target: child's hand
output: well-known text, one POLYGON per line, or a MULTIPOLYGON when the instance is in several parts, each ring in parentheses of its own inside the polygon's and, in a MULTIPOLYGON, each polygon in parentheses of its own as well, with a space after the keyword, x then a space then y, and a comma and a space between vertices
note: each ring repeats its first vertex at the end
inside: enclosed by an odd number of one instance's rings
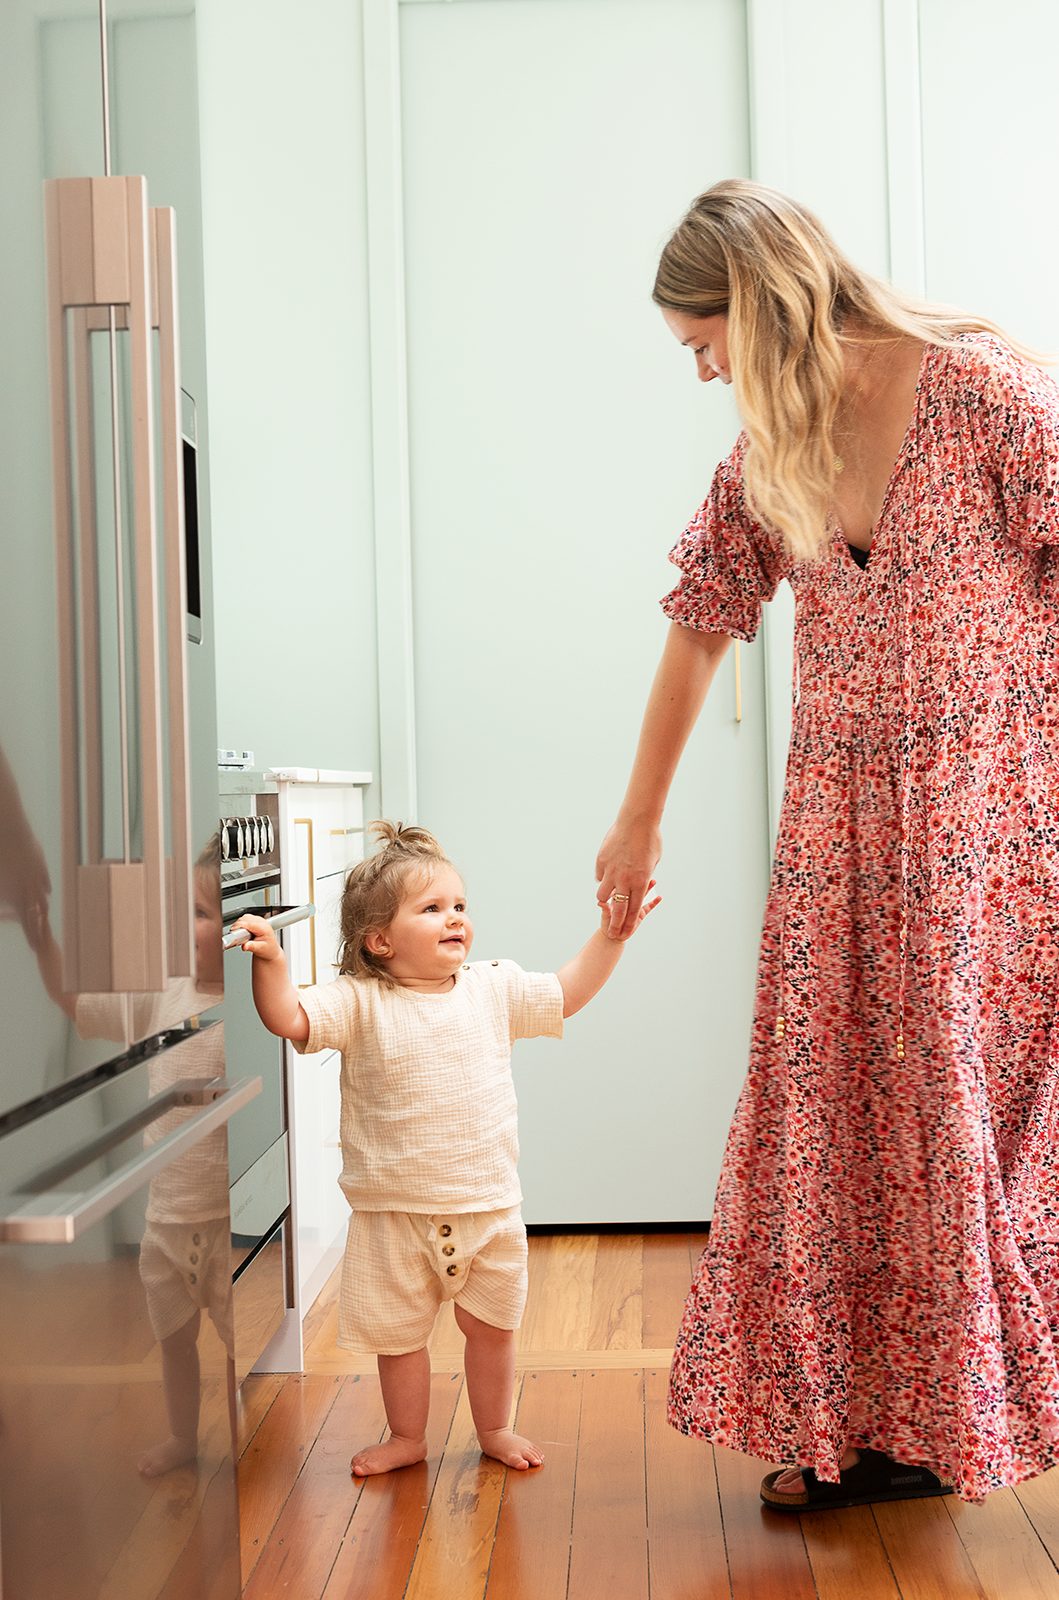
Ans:
MULTIPOLYGON (((639 928, 643 921, 661 902, 661 894, 649 899, 645 897, 632 930, 633 933, 639 928)), ((601 931, 610 938, 611 910, 610 903, 606 902, 601 908, 601 931)), ((646 894, 649 895, 651 890, 655 887, 656 880, 652 879, 648 882, 646 894)), ((626 939, 631 936, 629 930, 623 929, 622 937, 626 939)))
POLYGON ((253 936, 242 944, 241 948, 259 960, 268 961, 284 961, 284 956, 275 933, 268 919, 248 914, 238 918, 232 929, 247 928, 253 936))

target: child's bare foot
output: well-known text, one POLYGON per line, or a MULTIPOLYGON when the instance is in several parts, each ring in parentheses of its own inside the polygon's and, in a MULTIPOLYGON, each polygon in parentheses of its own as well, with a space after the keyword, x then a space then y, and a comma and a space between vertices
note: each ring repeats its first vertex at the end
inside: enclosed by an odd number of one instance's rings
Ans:
POLYGON ((179 1467, 195 1461, 197 1457, 197 1440, 183 1440, 171 1435, 167 1440, 145 1452, 138 1462, 138 1469, 141 1475, 147 1478, 159 1477, 179 1467))
POLYGON ((543 1465, 543 1456, 536 1446, 526 1439, 516 1434, 508 1428, 479 1432, 478 1437, 483 1453, 496 1459, 506 1466, 518 1470, 525 1470, 543 1465))
POLYGON ((361 1450, 351 1459, 351 1471, 354 1476, 363 1477, 384 1473, 425 1460, 427 1455, 427 1442, 425 1437, 418 1439, 408 1439, 392 1434, 384 1443, 361 1450))

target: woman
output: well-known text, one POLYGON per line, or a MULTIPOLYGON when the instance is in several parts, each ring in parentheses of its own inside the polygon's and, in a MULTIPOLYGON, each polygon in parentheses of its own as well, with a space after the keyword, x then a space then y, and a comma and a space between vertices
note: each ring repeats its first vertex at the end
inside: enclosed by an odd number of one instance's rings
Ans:
POLYGON ((660 849, 659 821, 675 766, 729 638, 753 639, 765 602, 786 577, 796 600, 796 707, 775 865, 764 925, 749 1072, 728 1142, 708 1245, 687 1302, 671 1376, 670 1421, 685 1433, 796 1465, 763 1480, 762 1498, 785 1510, 946 1491, 973 1501, 1059 1462, 1059 1030, 1053 1029, 1059 973, 1059 391, 985 320, 915 304, 851 266, 809 212, 763 186, 731 180, 697 199, 663 251, 653 295, 675 337, 693 352, 700 380, 732 383, 745 429, 672 555, 683 576, 662 605, 672 621, 624 804, 600 851, 596 873, 618 937, 630 933, 660 849))

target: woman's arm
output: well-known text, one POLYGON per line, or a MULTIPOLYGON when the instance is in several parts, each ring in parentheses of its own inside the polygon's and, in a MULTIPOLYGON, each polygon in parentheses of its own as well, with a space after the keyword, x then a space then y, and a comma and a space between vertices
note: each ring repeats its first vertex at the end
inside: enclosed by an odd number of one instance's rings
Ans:
POLYGON ((672 623, 648 701, 629 785, 617 818, 602 843, 596 865, 599 904, 610 902, 610 938, 627 939, 635 929, 651 875, 661 853, 660 823, 672 780, 713 678, 731 639, 727 634, 703 632, 672 623), (615 893, 628 899, 610 900, 615 893))

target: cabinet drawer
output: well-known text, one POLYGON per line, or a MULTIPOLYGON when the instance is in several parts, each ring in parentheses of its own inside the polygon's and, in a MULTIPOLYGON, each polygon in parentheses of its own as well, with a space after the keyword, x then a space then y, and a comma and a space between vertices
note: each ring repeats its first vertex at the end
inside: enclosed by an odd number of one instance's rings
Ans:
POLYGON ((296 987, 327 983, 337 976, 338 947, 340 940, 340 902, 345 879, 343 874, 335 874, 328 878, 317 879, 311 894, 317 909, 314 917, 287 930, 287 943, 290 953, 290 974, 296 987))
POLYGON ((289 859, 298 863, 298 872, 304 873, 307 883, 311 874, 318 878, 344 871, 363 856, 364 849, 362 791, 351 788, 329 788, 311 789, 307 787, 293 787, 288 795, 290 831, 286 844, 289 859))

